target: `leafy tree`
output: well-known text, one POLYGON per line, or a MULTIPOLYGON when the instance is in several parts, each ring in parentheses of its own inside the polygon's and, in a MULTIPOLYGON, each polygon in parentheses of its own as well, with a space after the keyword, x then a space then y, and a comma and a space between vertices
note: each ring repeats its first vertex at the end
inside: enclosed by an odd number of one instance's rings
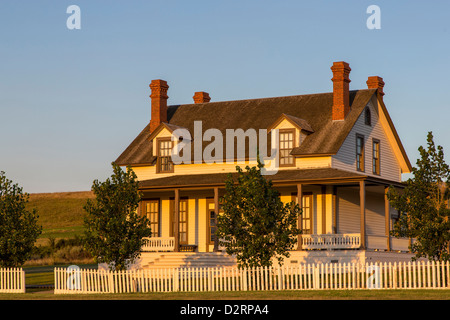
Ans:
POLYGON ((447 204, 449 192, 449 182, 450 172, 449 167, 444 160, 444 152, 442 146, 435 146, 432 131, 427 134, 427 149, 421 146, 419 147, 420 157, 417 161, 417 166, 412 169, 413 177, 407 180, 405 189, 399 192, 394 187, 389 189, 388 197, 392 206, 400 212, 399 220, 394 225, 394 229, 391 234, 396 237, 406 237, 415 239, 409 250, 416 254, 416 258, 425 257, 431 260, 449 261, 450 257, 449 253, 450 235, 450 223, 449 219, 450 213, 447 204))
POLYGON ((29 211, 25 208, 29 198, 28 193, 23 193, 22 188, 12 182, 11 180, 7 179, 4 172, 0 172, 0 267, 20 267, 30 256, 35 242, 42 231, 42 227, 38 223, 38 216, 35 209, 29 211))
POLYGON ((257 167, 246 167, 246 173, 237 165, 237 184, 233 179, 230 173, 226 181, 226 192, 223 198, 223 213, 218 218, 217 235, 228 254, 236 255, 239 267, 272 266, 272 258, 276 257, 281 266, 284 257, 289 257, 289 251, 297 241, 296 237, 300 232, 297 227, 297 219, 301 211, 298 205, 293 202, 285 204, 281 201, 279 192, 273 188, 272 182, 266 179, 261 173, 262 164, 258 161, 257 167))
POLYGON ((129 166, 125 172, 116 164, 112 162, 113 170, 113 175, 104 182, 94 181, 92 189, 95 195, 95 200, 89 199, 84 207, 87 214, 85 218, 85 248, 94 258, 97 263, 107 263, 112 270, 124 270, 139 257, 141 248, 144 243, 143 238, 151 236, 151 231, 148 225, 148 219, 145 217, 140 217, 137 210, 141 198, 138 188, 138 183, 136 175, 129 166))

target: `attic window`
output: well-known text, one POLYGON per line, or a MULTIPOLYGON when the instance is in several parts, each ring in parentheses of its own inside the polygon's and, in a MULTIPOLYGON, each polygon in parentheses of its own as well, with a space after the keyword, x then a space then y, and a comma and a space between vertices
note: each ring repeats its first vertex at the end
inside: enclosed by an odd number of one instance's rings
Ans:
POLYGON ((365 110, 365 116, 364 114, 365 120, 365 125, 371 126, 371 113, 369 108, 367 107, 365 110))

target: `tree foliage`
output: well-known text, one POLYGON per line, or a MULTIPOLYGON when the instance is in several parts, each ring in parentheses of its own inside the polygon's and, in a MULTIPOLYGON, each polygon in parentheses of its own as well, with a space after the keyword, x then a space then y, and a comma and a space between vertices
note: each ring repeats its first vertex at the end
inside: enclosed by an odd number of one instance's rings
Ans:
POLYGON ((221 245, 225 246, 227 253, 236 256, 239 267, 268 266, 272 265, 272 259, 276 257, 281 266, 284 257, 289 257, 289 252, 297 241, 296 237, 300 232, 297 227, 297 220, 301 210, 295 202, 285 204, 281 201, 279 192, 273 188, 272 182, 266 179, 261 173, 262 164, 258 161, 258 167, 246 167, 246 173, 237 165, 237 183, 230 174, 226 182, 226 192, 223 198, 223 212, 218 218, 217 235, 221 241, 221 245))
POLYGON ((400 212, 399 220, 394 225, 392 235, 398 237, 405 237, 415 239, 410 248, 412 252, 416 254, 416 258, 425 257, 431 260, 449 261, 450 257, 449 253, 450 235, 450 223, 449 219, 450 213, 447 203, 449 196, 449 182, 450 172, 449 167, 444 160, 444 152, 442 146, 435 146, 432 131, 427 134, 427 148, 419 146, 420 157, 417 161, 417 166, 412 169, 413 177, 407 180, 405 189, 400 191, 393 188, 389 189, 388 197, 393 207, 400 212))
POLYGON ((98 263, 107 263, 112 270, 124 270, 139 257, 141 248, 144 243, 143 238, 151 236, 151 231, 148 226, 148 218, 139 216, 137 210, 141 197, 138 188, 138 183, 136 175, 131 168, 127 168, 126 172, 121 169, 118 165, 112 162, 113 170, 113 175, 104 182, 94 181, 92 189, 95 195, 95 200, 89 199, 84 208, 87 213, 85 220, 85 247, 98 263))
POLYGON ((4 172, 0 172, 0 267, 20 267, 29 258, 35 243, 42 231, 42 227, 38 223, 38 216, 35 209, 30 211, 25 208, 29 198, 29 194, 23 192, 22 188, 12 182, 11 180, 7 179, 4 172))

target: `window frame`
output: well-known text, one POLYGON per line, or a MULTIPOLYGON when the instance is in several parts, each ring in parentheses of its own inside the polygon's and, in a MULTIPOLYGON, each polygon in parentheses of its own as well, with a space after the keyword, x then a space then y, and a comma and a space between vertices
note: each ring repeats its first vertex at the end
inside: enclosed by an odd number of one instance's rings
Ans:
MULTIPOLYGON (((286 128, 284 129, 279 129, 279 135, 278 140, 279 146, 278 150, 279 154, 279 167, 294 167, 296 162, 294 156, 290 155, 287 157, 283 157, 283 159, 287 159, 292 158, 292 163, 285 164, 281 164, 281 158, 282 160, 281 151, 284 150, 290 150, 289 154, 296 145, 296 129, 294 128, 286 128), (291 149, 285 148, 281 149, 281 134, 292 134, 292 147, 291 149)), ((290 142, 290 140, 287 141, 290 142)))
POLYGON ((366 107, 364 113, 364 121, 365 125, 372 126, 372 120, 371 113, 372 113, 369 107, 366 107))
MULTIPOLYGON (((211 240, 211 235, 212 237, 211 230, 213 228, 215 228, 214 236, 216 235, 217 227, 217 218, 219 217, 215 217, 215 224, 212 228, 211 223, 211 210, 209 209, 209 205, 212 204, 215 208, 215 202, 214 198, 208 198, 210 197, 206 198, 206 224, 207 242, 206 240, 207 245, 214 245, 214 240, 211 240)), ((223 213, 222 204, 219 200, 219 214, 223 213)), ((214 207, 214 211, 215 213, 215 209, 214 207)))
POLYGON ((381 144, 379 139, 372 138, 372 170, 373 174, 377 175, 381 175, 381 144), (377 152, 378 154, 376 159, 375 155, 375 145, 377 145, 377 152))
MULTIPOLYGON (((315 221, 314 212, 314 196, 313 192, 309 191, 305 191, 307 192, 302 192, 302 203, 300 207, 304 212, 302 215, 302 226, 299 228, 302 230, 302 234, 314 234, 314 225, 315 221), (307 222, 308 220, 310 225, 310 229, 305 229, 304 226, 307 222), (309 198, 309 207, 306 207, 306 198, 309 198), (308 211, 310 217, 306 217, 306 211, 308 211), (304 230, 309 230, 310 233, 305 233, 304 230), (307 210, 304 209, 309 209, 307 210)), ((295 192, 291 194, 291 201, 298 203, 298 194, 299 193, 295 192)))
POLYGON ((364 135, 358 134, 356 134, 355 147, 355 154, 356 166, 356 170, 360 172, 365 172, 365 139, 364 135), (360 138, 362 142, 361 145, 361 153, 358 153, 358 141, 360 138), (360 155, 360 159, 359 157, 360 155))
POLYGON ((161 206, 160 199, 155 198, 153 199, 143 199, 140 203, 140 210, 141 216, 146 216, 149 221, 149 226, 152 231, 152 233, 151 237, 160 237, 161 235, 161 206), (148 203, 156 203, 157 205, 157 210, 156 215, 157 221, 155 222, 149 217, 149 213, 146 208, 147 204, 148 203), (156 236, 153 232, 152 225, 157 225, 157 229, 156 236))
POLYGON ((169 137, 161 137, 163 138, 158 138, 156 139, 157 149, 157 158, 156 169, 156 173, 173 173, 174 171, 174 165, 172 161, 171 156, 162 156, 161 153, 161 143, 164 142, 169 142, 170 144, 170 149, 174 148, 173 147, 173 142, 171 138, 169 137), (161 162, 163 158, 168 158, 168 165, 170 166, 170 170, 162 170, 162 162, 161 162))
MULTIPOLYGON (((179 204, 178 233, 179 245, 185 245, 189 244, 189 197, 181 197, 179 200, 179 204), (186 220, 181 220, 180 216, 184 211, 185 213, 186 220), (181 235, 182 233, 186 235, 186 239, 187 240, 183 241, 181 235), (180 230, 183 223, 185 226, 185 231, 180 230), (186 210, 182 210, 182 203, 185 204, 185 209, 186 210)), ((169 206, 170 214, 170 218, 169 233, 170 237, 174 237, 175 209, 175 199, 171 196, 169 206)))

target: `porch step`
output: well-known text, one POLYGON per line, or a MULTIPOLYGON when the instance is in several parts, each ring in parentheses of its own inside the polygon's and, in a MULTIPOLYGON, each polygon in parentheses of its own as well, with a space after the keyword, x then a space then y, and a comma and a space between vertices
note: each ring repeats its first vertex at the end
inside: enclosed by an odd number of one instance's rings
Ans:
POLYGON ((232 266, 236 266, 236 259, 228 254, 222 253, 186 253, 173 252, 169 253, 157 253, 143 254, 141 257, 140 267, 144 269, 157 268, 171 268, 194 267, 213 267, 232 266))

